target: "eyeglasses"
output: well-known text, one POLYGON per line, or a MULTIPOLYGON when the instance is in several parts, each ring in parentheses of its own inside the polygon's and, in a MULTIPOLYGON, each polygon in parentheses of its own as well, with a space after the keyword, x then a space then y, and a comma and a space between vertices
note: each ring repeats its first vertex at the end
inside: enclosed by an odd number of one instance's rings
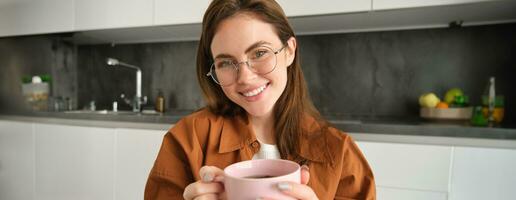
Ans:
POLYGON ((283 45, 279 50, 273 51, 270 47, 266 46, 260 46, 248 52, 246 55, 248 59, 247 61, 239 62, 232 59, 225 58, 215 59, 213 63, 210 68, 210 70, 205 76, 211 76, 214 81, 221 86, 225 86, 233 84, 238 78, 239 66, 242 64, 246 64, 251 71, 255 73, 260 75, 264 75, 274 71, 277 63, 277 54, 283 50, 287 46, 283 45))

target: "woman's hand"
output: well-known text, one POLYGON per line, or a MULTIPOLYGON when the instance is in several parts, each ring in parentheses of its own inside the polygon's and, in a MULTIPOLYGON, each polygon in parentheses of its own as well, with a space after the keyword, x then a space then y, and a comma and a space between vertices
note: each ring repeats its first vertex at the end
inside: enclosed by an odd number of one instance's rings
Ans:
MULTIPOLYGON (((301 184, 289 182, 283 182, 278 184, 278 189, 284 193, 297 199, 304 200, 318 200, 318 198, 315 193, 307 184, 309 180, 310 176, 309 170, 307 166, 305 164, 301 169, 301 184)), ((263 200, 274 200, 274 199, 263 197, 265 198, 260 198, 263 200)))
POLYGON ((203 166, 199 172, 202 180, 193 183, 187 186, 184 191, 183 195, 184 199, 189 200, 212 200, 225 199, 226 197, 224 190, 223 182, 224 178, 224 174, 223 170, 213 166, 203 166))

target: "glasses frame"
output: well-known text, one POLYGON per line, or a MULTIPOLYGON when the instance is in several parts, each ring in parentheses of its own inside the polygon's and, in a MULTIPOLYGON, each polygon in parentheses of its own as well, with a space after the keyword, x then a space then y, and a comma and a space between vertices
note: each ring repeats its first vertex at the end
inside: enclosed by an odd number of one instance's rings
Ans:
MULTIPOLYGON (((275 51, 270 47, 266 46, 260 46, 256 48, 262 47, 270 49, 273 53, 275 57, 276 61, 272 70, 266 73, 260 73, 254 72, 254 71, 249 63, 249 59, 245 61, 234 63, 233 64, 235 68, 236 71, 237 69, 237 75, 238 77, 238 72, 240 68, 240 65, 245 63, 248 68, 255 73, 261 75, 265 75, 270 73, 274 71, 277 66, 277 54, 281 52, 282 50, 286 48, 286 45, 281 45, 283 46, 279 49, 275 51)), ((223 86, 216 80, 215 75, 214 68, 215 62, 214 60, 210 67, 210 71, 205 75, 207 76, 211 76, 212 80, 219 85, 223 86)), ((233 84, 234 82, 231 83, 231 84, 227 84, 229 85, 233 84)), ((228 85, 223 85, 226 86, 228 85)))

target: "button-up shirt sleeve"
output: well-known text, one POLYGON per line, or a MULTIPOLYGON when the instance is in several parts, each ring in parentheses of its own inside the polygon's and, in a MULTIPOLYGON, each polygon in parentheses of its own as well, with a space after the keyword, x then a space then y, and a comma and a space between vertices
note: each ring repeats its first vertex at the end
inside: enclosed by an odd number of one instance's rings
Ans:
POLYGON ((175 125, 164 137, 162 145, 157 158, 151 171, 145 189, 145 200, 178 199, 183 199, 183 192, 187 185, 198 179, 198 171, 202 164, 203 153, 197 135, 197 131, 192 129, 194 125, 189 123, 195 123, 191 120, 182 120, 175 125))
POLYGON ((348 136, 344 136, 344 140, 343 153, 341 158, 342 160, 342 170, 340 178, 335 197, 336 200, 350 200, 354 199, 361 200, 372 200, 376 199, 375 183, 372 171, 363 155, 351 137, 348 136))

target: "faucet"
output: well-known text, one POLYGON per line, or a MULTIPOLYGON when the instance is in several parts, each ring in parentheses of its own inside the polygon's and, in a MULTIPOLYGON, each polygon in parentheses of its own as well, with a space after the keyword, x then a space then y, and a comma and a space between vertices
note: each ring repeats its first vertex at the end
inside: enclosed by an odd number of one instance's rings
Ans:
POLYGON ((141 89, 142 72, 140 68, 136 66, 132 65, 122 62, 114 58, 107 58, 106 61, 109 67, 110 66, 121 66, 129 68, 136 70, 136 94, 132 101, 128 101, 132 104, 133 112, 140 112, 141 110, 141 106, 147 102, 147 98, 145 97, 142 98, 141 89))

